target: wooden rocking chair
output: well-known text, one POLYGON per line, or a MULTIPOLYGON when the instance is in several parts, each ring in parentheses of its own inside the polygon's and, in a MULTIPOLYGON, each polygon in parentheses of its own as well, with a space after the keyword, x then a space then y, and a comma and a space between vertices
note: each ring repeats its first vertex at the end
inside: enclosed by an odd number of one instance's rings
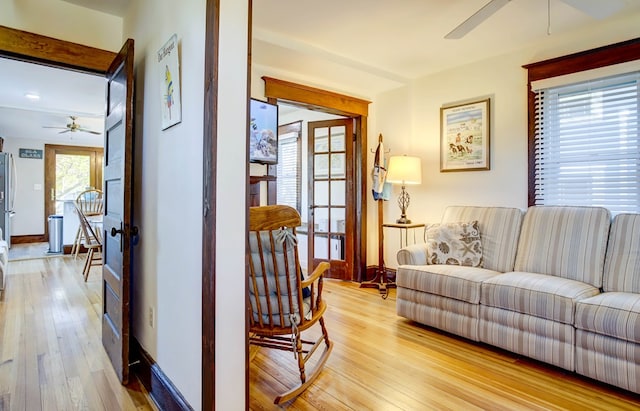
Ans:
POLYGON ((301 219, 296 210, 288 206, 281 205, 250 207, 249 232, 249 245, 250 251, 248 280, 250 307, 250 343, 259 346, 289 351, 294 353, 300 372, 300 384, 275 398, 274 403, 279 404, 295 398, 301 393, 317 378, 333 347, 333 343, 329 339, 323 317, 327 307, 325 301, 321 298, 323 283, 323 275, 330 267, 328 263, 322 261, 307 279, 303 279, 298 257, 296 227, 301 226, 301 219), (321 329, 321 335, 314 341, 303 340, 301 333, 318 323, 321 329), (312 371, 308 375, 305 367, 308 361, 322 344, 325 346, 312 371))

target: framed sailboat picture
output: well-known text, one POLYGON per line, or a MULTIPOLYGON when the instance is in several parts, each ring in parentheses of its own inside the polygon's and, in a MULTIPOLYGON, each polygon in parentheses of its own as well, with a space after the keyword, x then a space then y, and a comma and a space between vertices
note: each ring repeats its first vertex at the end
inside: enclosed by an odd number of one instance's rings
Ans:
POLYGON ((490 147, 489 143, 490 133, 490 98, 461 104, 447 106, 440 108, 441 116, 440 157, 441 161, 441 172, 456 171, 490 170, 490 147))

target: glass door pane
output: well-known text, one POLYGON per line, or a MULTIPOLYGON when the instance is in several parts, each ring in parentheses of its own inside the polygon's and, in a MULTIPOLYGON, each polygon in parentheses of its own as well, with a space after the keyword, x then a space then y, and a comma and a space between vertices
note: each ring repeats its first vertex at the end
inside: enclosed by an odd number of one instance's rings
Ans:
POLYGON ((55 176, 56 176, 55 183, 56 214, 62 215, 64 205, 64 201, 69 200, 73 201, 83 191, 91 187, 91 155, 86 155, 56 154, 55 167, 56 167, 55 176))

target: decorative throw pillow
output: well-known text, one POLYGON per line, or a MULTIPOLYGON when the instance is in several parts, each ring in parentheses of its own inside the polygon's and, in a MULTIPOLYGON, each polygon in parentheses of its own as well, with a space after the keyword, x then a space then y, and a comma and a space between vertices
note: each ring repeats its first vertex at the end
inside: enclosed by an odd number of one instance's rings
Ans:
POLYGON ((482 247, 479 229, 477 220, 466 223, 445 223, 428 225, 425 229, 425 239, 427 246, 428 260, 428 264, 439 264, 456 265, 478 267, 482 267, 482 247))

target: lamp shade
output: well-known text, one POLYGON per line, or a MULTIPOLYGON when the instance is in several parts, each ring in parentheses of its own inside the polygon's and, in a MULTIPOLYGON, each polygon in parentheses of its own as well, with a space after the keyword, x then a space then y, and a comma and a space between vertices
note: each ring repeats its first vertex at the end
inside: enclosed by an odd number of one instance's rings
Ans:
POLYGON ((419 157, 415 157, 403 155, 404 156, 394 156, 390 157, 386 179, 386 182, 406 185, 421 184, 422 180, 421 161, 419 157))

